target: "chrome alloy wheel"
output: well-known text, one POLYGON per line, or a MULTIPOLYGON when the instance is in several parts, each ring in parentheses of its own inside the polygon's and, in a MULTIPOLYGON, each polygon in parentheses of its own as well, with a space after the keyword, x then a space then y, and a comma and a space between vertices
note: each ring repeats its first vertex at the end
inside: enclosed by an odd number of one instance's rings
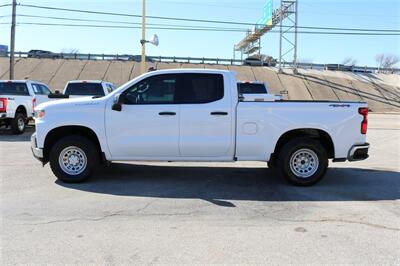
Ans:
POLYGON ((87 157, 84 151, 81 149, 75 146, 69 146, 71 147, 67 147, 60 152, 59 157, 59 165, 62 170, 66 173, 70 175, 78 175, 82 173, 86 168, 87 164, 87 157))
POLYGON ((293 174, 300 178, 307 178, 313 175, 318 170, 319 162, 318 157, 315 152, 309 149, 300 149, 293 154, 290 159, 290 167, 293 174))
POLYGON ((22 131, 24 130, 25 126, 25 121, 23 117, 19 117, 17 121, 17 124, 19 131, 23 132, 22 131))

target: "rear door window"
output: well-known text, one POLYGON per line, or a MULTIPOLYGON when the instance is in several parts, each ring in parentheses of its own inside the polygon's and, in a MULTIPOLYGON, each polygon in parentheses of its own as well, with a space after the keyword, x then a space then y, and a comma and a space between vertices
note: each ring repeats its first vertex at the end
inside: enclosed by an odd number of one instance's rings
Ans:
POLYGON ((197 104, 214 102, 219 100, 223 98, 224 94, 224 89, 223 76, 220 74, 179 74, 180 85, 177 98, 179 103, 186 104, 197 104))
POLYGON ((238 83, 238 90, 239 94, 266 94, 267 92, 266 88, 264 84, 256 83, 238 83))
POLYGON ((66 96, 67 95, 72 95, 91 96, 105 96, 104 91, 102 85, 99 83, 69 83, 65 91, 66 96))
POLYGON ((4 82, 0 83, 0 95, 6 95, 25 96, 29 96, 29 91, 27 86, 25 83, 17 82, 4 82))

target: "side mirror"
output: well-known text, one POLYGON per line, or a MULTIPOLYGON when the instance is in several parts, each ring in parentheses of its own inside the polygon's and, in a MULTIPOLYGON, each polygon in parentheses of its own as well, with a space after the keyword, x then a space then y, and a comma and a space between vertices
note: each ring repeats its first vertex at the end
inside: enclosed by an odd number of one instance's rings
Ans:
POLYGON ((122 111, 122 104, 118 103, 114 103, 112 106, 112 110, 116 111, 120 111, 118 112, 122 111))
POLYGON ((122 105, 125 101, 125 95, 123 94, 117 94, 114 98, 114 102, 112 106, 112 110, 117 111, 122 111, 122 105))
POLYGON ((57 95, 61 94, 60 90, 55 90, 55 93, 53 93, 57 95))

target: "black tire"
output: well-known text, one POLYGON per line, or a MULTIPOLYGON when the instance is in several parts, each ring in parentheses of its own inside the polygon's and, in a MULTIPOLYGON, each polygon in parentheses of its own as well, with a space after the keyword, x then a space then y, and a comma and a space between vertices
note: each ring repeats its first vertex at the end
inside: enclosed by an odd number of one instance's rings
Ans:
POLYGON ((82 182, 88 179, 98 165, 99 163, 99 154, 96 146, 93 142, 86 138, 78 135, 73 135, 62 138, 58 141, 51 147, 49 161, 51 169, 57 178, 62 181, 68 183, 75 183, 82 182), (59 157, 63 150, 69 147, 76 147, 82 151, 86 157, 86 164, 82 171, 76 174, 71 174, 64 171, 59 162, 59 157))
POLYGON ((319 141, 311 138, 304 137, 294 139, 286 143, 282 148, 279 154, 277 162, 277 168, 281 176, 293 185, 302 186, 309 186, 313 185, 321 180, 325 174, 328 166, 328 158, 327 153, 319 141), (307 153, 307 151, 312 151, 318 160, 318 168, 316 165, 316 160, 313 159, 312 153, 307 153), (313 174, 306 177, 305 176, 301 177, 302 174, 306 175, 313 174), (294 157, 292 162, 292 158, 296 153, 296 157, 294 157), (301 158, 307 158, 304 160, 301 158), (305 167, 304 171, 302 167, 305 167))
POLYGON ((15 117, 12 119, 10 124, 11 126, 11 130, 13 134, 20 134, 24 133, 27 119, 25 114, 21 113, 16 113, 15 117), (19 124, 22 120, 23 124, 23 126, 19 124))
POLYGON ((277 167, 276 163, 276 159, 275 161, 274 157, 271 157, 269 161, 267 163, 268 168, 273 171, 275 171, 276 167, 277 167))

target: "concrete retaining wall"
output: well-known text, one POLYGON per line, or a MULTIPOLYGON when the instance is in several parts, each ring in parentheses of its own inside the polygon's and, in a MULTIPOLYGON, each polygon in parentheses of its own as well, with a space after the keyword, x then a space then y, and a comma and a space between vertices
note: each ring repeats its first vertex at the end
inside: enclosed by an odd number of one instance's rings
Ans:
MULTIPOLYGON (((276 68, 240 66, 178 63, 154 63, 146 62, 146 69, 153 67, 159 69, 186 68, 201 68, 231 70, 236 72, 238 80, 256 80, 268 83, 271 91, 276 94, 286 90, 288 94, 283 97, 292 100, 367 101, 372 111, 385 112, 400 112, 400 75, 390 74, 372 74, 314 70, 300 70, 298 75, 294 75, 288 71, 278 75, 276 68)), ((22 79, 28 78, 41 81, 49 84, 53 91, 57 89, 62 90, 67 81, 77 79, 101 79, 113 82, 117 87, 140 74, 140 63, 128 61, 65 60, 18 58, 15 64, 15 79, 22 79)), ((0 79, 8 79, 9 71, 9 58, 0 58, 0 79)))
MULTIPOLYGON (((84 60, 64 60, 64 62, 55 74, 49 83, 50 86, 52 90, 56 89, 62 91, 64 88, 66 83, 71 80, 75 80, 78 79, 80 74, 84 68, 88 61, 84 60)), ((41 77, 39 77, 31 76, 30 79, 37 79, 41 77)))

